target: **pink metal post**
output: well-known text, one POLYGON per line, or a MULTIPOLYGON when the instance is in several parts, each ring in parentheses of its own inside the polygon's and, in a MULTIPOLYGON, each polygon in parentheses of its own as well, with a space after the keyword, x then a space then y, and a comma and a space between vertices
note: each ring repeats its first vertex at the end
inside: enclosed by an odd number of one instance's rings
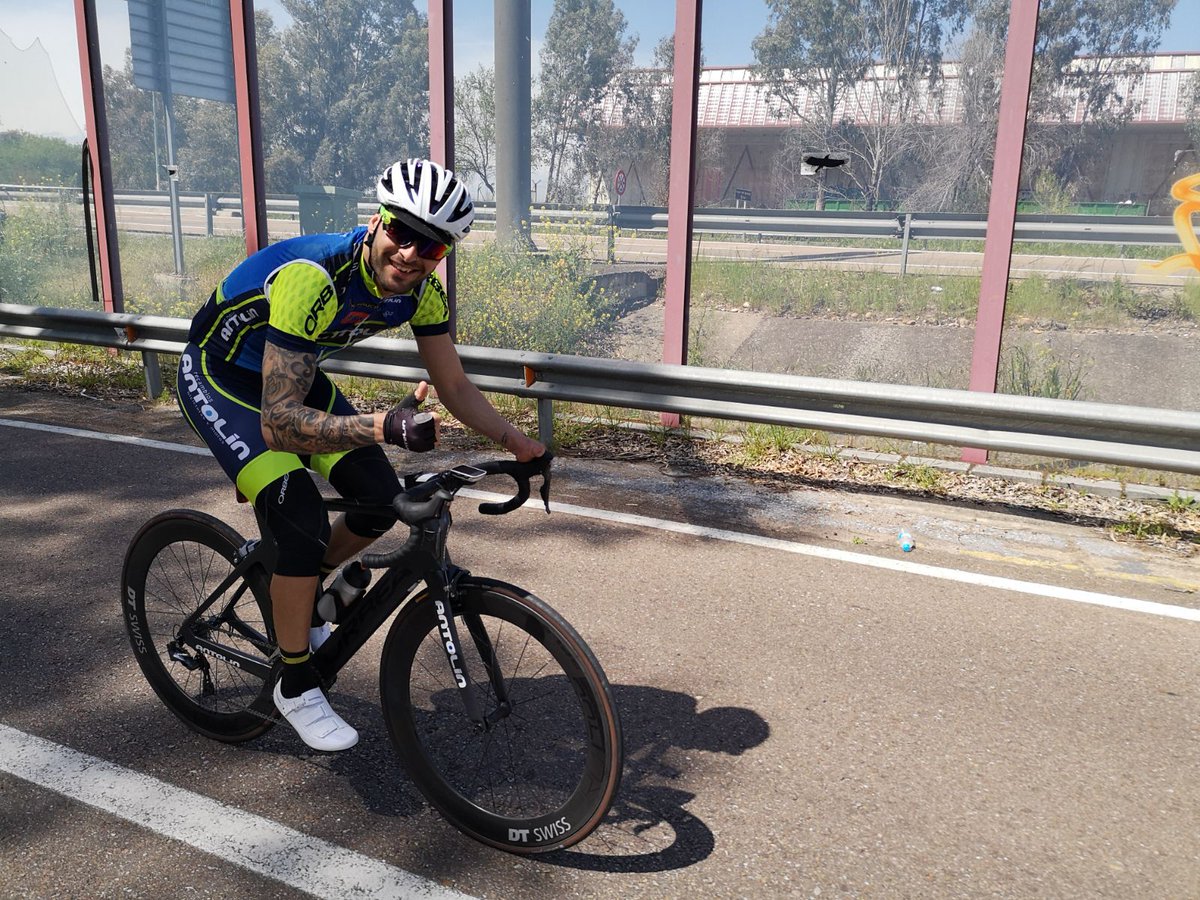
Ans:
MULTIPOLYGON (((994 392, 996 386, 1023 150, 1040 0, 1012 0, 1000 101, 991 192, 969 387, 972 391, 994 392)), ((976 463, 987 462, 987 450, 966 447, 961 455, 964 461, 976 463)))
MULTIPOLYGON (((454 137, 453 0, 429 0, 428 15, 430 124, 431 158, 452 169, 454 165, 454 137)), ((455 300, 456 270, 454 255, 450 254, 439 266, 449 300, 451 337, 456 336, 456 304, 455 300)))
MULTIPOLYGON (((676 16, 670 168, 668 207, 667 266, 665 285, 664 340, 663 363, 682 365, 687 361, 688 326, 695 175, 698 83, 700 59, 701 0, 676 0, 676 16)), ((675 427, 680 422, 677 414, 662 413, 661 420, 665 427, 675 427)))
POLYGON ((265 199, 265 184, 262 148, 254 20, 253 0, 230 0, 230 9, 233 59, 244 232, 247 256, 266 246, 268 241, 265 199))
POLYGON ((86 127, 91 152, 91 182, 95 196, 94 206, 97 226, 98 247, 104 308, 109 312, 123 312, 123 294, 111 177, 100 53, 94 4, 83 0, 74 1, 86 127))

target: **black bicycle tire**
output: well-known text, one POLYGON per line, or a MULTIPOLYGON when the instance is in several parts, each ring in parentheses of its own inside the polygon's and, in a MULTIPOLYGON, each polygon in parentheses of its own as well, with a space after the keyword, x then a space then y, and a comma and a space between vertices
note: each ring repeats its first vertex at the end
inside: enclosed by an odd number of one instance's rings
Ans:
MULTIPOLYGON (((618 792, 623 765, 623 749, 620 724, 609 683, 596 657, 566 620, 540 599, 515 586, 496 581, 471 577, 459 583, 456 620, 461 643, 471 641, 460 614, 474 610, 517 627, 549 652, 571 682, 587 732, 586 771, 568 800, 561 807, 534 817, 511 817, 488 811, 458 791, 440 772, 418 731, 412 708, 411 688, 413 661, 423 641, 439 626, 433 603, 423 591, 407 604, 390 629, 382 653, 380 669, 381 704, 390 737, 408 773, 423 795, 456 828, 485 844, 517 854, 543 853, 575 845, 593 831, 604 817, 618 792)), ((457 695, 453 698, 464 724, 469 726, 457 695)), ((450 667, 444 657, 440 658, 448 676, 450 667)))
MULTIPOLYGON (((162 656, 167 636, 155 632, 154 625, 147 613, 147 584, 151 567, 162 552, 173 545, 189 543, 209 548, 218 557, 230 564, 244 540, 232 527, 210 515, 192 510, 170 510, 156 516, 143 525, 129 546, 122 571, 122 615, 135 657, 145 677, 161 701, 190 728, 207 737, 227 743, 240 743, 260 736, 279 720, 272 698, 273 679, 267 679, 242 710, 227 712, 206 709, 184 690, 168 668, 162 656)), ((257 568, 247 574, 248 588, 270 640, 274 641, 270 615, 269 585, 265 572, 257 568)), ((226 571, 209 580, 208 587, 215 588, 226 571)), ((213 659, 209 666, 226 666, 221 661, 213 659)), ((193 610, 181 610, 181 618, 193 610)))

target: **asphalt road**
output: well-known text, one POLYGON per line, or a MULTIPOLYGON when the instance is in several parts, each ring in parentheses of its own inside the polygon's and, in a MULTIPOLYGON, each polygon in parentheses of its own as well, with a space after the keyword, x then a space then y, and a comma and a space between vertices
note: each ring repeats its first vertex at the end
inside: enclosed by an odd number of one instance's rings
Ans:
POLYGON ((623 717, 627 757, 621 797, 601 831, 571 851, 527 860, 490 850, 460 835, 428 808, 394 761, 377 707, 378 638, 342 673, 333 700, 364 737, 358 747, 339 755, 311 754, 284 725, 246 746, 225 746, 194 736, 157 701, 134 664, 119 614, 118 578, 125 545, 142 521, 168 507, 189 506, 224 516, 246 534, 253 524, 210 459, 179 450, 197 444, 170 412, 137 404, 30 394, 0 384, 0 685, 0 894, 9 897, 296 896, 289 878, 324 896, 631 897, 1183 897, 1200 895, 1200 671, 1197 638, 1195 565, 1147 548, 1116 545, 1094 528, 865 494, 802 489, 779 493, 730 481, 672 478, 649 466, 561 460, 554 516, 522 510, 498 522, 478 515, 469 501, 456 504, 455 559, 477 572, 522 584, 552 602, 583 634, 606 667, 623 717), (906 556, 893 546, 897 522, 917 534, 918 549, 906 556), (103 810, 137 794, 133 821, 103 810), (116 443, 61 428, 166 442, 116 443), (42 758, 41 781, 10 773, 42 758), (709 528, 690 535, 673 522, 709 528))

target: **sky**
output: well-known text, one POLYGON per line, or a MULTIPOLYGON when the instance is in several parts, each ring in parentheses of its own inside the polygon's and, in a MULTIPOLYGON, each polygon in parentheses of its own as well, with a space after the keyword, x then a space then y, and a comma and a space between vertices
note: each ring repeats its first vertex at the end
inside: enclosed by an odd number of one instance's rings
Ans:
MULTIPOLYGON (((38 39, 47 50, 68 105, 81 124, 83 117, 73 0, 0 0, 0 27, 22 50, 38 39)), ((767 22, 767 0, 704 0, 702 11, 702 52, 706 66, 738 66, 752 63, 751 42, 767 22)), ((493 64, 493 0, 456 0, 454 5, 456 73, 463 74, 482 64, 493 64)), ((656 42, 674 31, 674 2, 670 0, 614 0, 628 21, 628 33, 639 38, 634 62, 648 65, 656 42)), ((128 42, 128 6, 126 0, 95 0, 99 22, 101 53, 104 64, 121 65, 128 42)), ((1200 51, 1200 0, 1179 0, 1160 51, 1200 51)), ((554 0, 531 0, 534 68, 554 0)), ((268 10, 281 26, 289 21, 278 0, 257 0, 259 7, 268 10)), ((424 0, 415 3, 423 11, 428 7, 424 0)), ((0 84, 0 90, 9 91, 13 86, 0 84)))

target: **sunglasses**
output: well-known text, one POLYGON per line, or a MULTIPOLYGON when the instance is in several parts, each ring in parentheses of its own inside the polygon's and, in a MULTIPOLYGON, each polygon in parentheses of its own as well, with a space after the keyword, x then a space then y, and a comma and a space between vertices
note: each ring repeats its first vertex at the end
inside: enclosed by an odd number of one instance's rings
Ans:
POLYGON ((405 224, 383 207, 380 214, 382 228, 389 238, 401 248, 416 247, 417 256, 432 261, 441 261, 453 250, 453 244, 430 238, 405 224))

